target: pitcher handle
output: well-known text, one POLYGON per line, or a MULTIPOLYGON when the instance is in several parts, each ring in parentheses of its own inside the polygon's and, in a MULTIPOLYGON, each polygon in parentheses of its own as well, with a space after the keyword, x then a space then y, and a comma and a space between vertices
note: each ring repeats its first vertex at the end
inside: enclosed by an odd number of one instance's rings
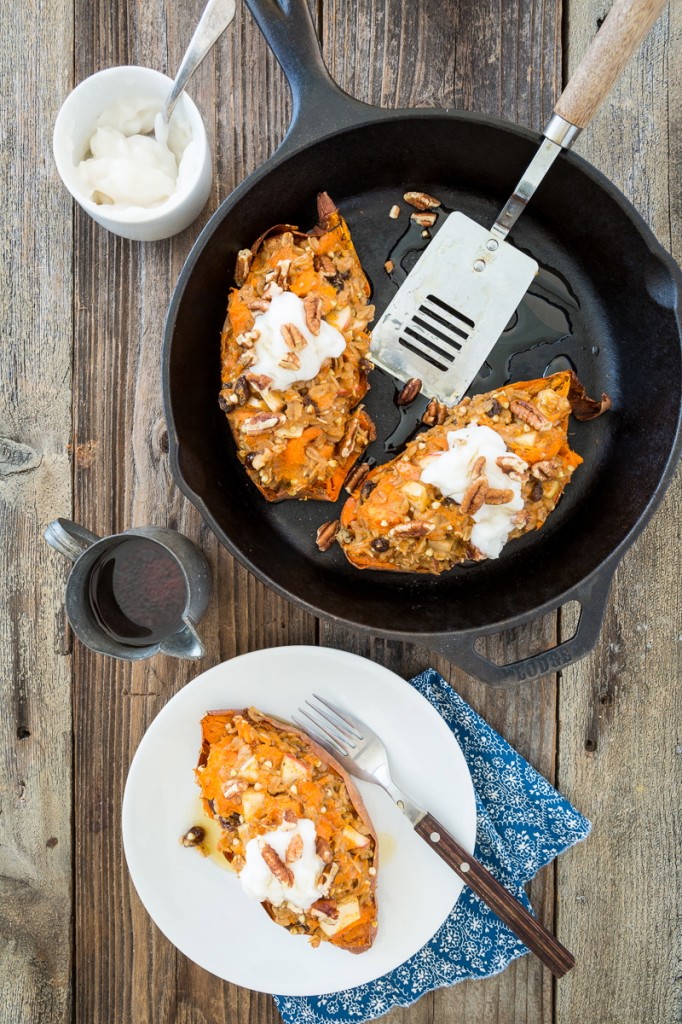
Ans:
POLYGON ((101 539, 98 535, 67 519, 57 518, 49 524, 44 532, 44 538, 48 544, 61 554, 75 562, 91 545, 101 539))

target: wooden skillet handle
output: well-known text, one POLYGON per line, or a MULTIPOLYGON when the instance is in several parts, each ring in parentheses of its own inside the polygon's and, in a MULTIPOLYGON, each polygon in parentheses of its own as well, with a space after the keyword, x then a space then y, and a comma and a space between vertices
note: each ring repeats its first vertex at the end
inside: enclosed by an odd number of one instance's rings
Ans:
POLYGON ((463 848, 432 815, 427 812, 414 829, 426 842, 514 933, 552 972, 555 977, 561 978, 574 966, 575 961, 571 953, 484 867, 463 848))
POLYGON ((620 76, 625 67, 658 18, 668 0, 614 0, 613 6, 554 108, 555 113, 579 128, 585 128, 620 76))

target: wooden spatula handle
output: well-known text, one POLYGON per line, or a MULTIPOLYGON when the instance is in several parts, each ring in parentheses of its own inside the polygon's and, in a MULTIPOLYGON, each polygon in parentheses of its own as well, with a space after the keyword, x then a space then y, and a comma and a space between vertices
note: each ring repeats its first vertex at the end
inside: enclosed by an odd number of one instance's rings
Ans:
POLYGON ((416 826, 415 830, 427 843, 515 934, 552 972, 557 979, 566 974, 575 964, 572 954, 484 867, 463 848, 432 815, 427 813, 416 826))
POLYGON ((579 128, 585 128, 658 18, 668 0, 614 0, 612 8, 555 106, 555 113, 579 128))

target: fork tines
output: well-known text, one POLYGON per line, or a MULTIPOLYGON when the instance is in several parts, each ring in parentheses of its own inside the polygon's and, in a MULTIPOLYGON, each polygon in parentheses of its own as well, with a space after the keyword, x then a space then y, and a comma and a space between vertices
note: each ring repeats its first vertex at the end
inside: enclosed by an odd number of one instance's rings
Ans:
POLYGON ((313 699, 317 704, 309 700, 304 701, 307 707, 299 707, 299 713, 307 719, 307 723, 303 723, 292 715, 292 720, 302 728, 318 738, 321 742, 330 744, 341 754, 345 756, 351 756, 354 749, 364 736, 342 711, 317 694, 312 694, 313 699))

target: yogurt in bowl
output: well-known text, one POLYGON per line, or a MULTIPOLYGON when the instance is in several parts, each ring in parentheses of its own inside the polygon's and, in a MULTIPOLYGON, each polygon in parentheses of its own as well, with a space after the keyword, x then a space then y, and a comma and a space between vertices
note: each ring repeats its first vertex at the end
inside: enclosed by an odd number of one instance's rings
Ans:
POLYGON ((211 158, 203 122, 197 108, 185 92, 181 95, 167 125, 160 112, 173 83, 169 77, 146 67, 123 66, 103 70, 82 81, 65 100, 55 123, 53 143, 56 166, 68 190, 87 213, 105 228, 124 237, 144 241, 158 240, 176 234, 195 220, 209 197, 212 179, 211 158))

